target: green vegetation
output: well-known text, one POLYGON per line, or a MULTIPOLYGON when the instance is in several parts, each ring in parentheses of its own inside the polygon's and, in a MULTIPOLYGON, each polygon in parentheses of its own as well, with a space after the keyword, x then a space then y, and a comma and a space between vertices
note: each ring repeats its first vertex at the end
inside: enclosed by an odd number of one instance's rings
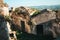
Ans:
POLYGON ((17 8, 16 7, 15 12, 19 12, 19 8, 17 8))
POLYGON ((6 16, 3 18, 7 21, 11 21, 12 20, 10 16, 6 16))
POLYGON ((32 15, 35 15, 39 13, 39 11, 37 11, 32 15))

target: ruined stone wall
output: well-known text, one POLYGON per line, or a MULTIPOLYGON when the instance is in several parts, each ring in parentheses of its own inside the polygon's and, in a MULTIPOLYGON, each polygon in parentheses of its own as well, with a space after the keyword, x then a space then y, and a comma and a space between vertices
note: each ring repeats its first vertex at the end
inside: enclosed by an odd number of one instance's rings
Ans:
POLYGON ((8 28, 7 27, 7 23, 0 15, 0 40, 9 40, 8 28))
POLYGON ((41 14, 40 14, 33 18, 32 19, 31 21, 36 25, 39 24, 49 21, 54 20, 52 19, 56 19, 56 17, 55 12, 51 12, 47 13, 49 12, 45 12, 41 14), (37 20, 36 21, 36 19, 37 19, 37 20))

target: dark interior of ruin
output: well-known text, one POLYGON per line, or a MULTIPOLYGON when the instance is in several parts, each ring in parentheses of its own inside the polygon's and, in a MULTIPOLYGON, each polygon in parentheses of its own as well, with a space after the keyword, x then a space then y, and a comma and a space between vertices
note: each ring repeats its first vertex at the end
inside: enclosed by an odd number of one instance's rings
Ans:
POLYGON ((23 21, 21 21, 21 28, 24 33, 25 31, 25 22, 23 21))
POLYGON ((43 33, 43 25, 40 25, 40 24, 36 26, 37 31, 36 29, 36 31, 39 36, 39 34, 42 35, 43 33))

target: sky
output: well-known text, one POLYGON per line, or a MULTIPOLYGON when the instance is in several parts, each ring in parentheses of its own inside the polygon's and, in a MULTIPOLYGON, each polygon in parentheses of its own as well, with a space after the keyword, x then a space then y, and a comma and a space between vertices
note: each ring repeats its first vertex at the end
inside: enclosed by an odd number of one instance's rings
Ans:
POLYGON ((47 5, 56 5, 60 4, 60 0, 5 0, 3 1, 9 5, 9 7, 13 7, 26 6, 34 6, 47 5))

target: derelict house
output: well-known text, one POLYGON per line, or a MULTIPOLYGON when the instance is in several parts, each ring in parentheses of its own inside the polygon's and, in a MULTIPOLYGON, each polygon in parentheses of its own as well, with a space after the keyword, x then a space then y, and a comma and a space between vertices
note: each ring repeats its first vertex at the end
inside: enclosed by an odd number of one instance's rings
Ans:
POLYGON ((32 32, 32 34, 37 34, 37 35, 52 35, 53 34, 53 36, 55 36, 54 30, 53 30, 53 23, 55 23, 56 15, 55 15, 56 13, 53 11, 48 9, 45 9, 40 12, 39 14, 36 15, 31 17, 31 21, 33 26, 32 26, 32 29, 31 32, 32 32), (51 33, 53 33, 51 34, 51 33))

